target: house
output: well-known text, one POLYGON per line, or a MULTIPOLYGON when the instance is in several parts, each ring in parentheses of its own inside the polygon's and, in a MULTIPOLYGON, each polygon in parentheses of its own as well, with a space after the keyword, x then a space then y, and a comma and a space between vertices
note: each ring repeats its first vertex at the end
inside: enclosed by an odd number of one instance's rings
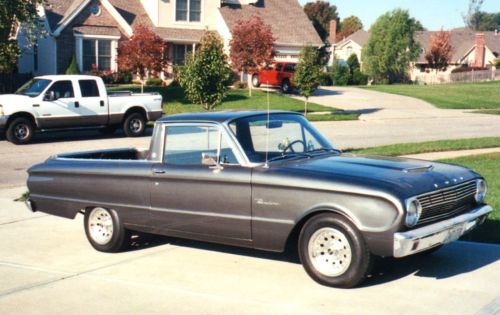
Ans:
MULTIPOLYGON (((222 36, 228 54, 231 37, 230 28, 240 19, 245 19, 257 14, 263 18, 264 22, 270 25, 276 38, 275 50, 277 59, 297 60, 301 49, 306 45, 323 46, 322 42, 297 0, 47 0, 39 9, 39 16, 48 36, 39 38, 36 45, 23 53, 19 60, 18 68, 21 73, 32 73, 36 75, 60 73, 64 73, 75 55, 81 73, 96 67, 102 70, 118 71, 116 60, 118 44, 132 37, 136 25, 143 24, 148 26, 167 43, 169 59, 172 65, 185 63, 187 54, 192 54, 206 29, 216 31, 222 36)), ((20 31, 18 37, 19 44, 23 45, 26 41, 24 32, 20 31)))
MULTIPOLYGON (((445 77, 450 75, 452 71, 458 67, 476 67, 481 68, 488 67, 495 59, 500 57, 500 34, 497 32, 475 32, 467 28, 458 28, 450 31, 450 37, 452 49, 452 56, 450 64, 445 71, 440 71, 441 81, 448 81, 445 77)), ((337 43, 333 44, 331 50, 332 56, 331 60, 344 61, 352 54, 356 54, 362 65, 362 48, 368 41, 369 33, 363 30, 359 30, 337 43)), ((431 39, 433 34, 438 33, 435 31, 420 31, 414 33, 414 40, 421 46, 421 53, 415 62, 411 64, 410 73, 411 81, 417 79, 427 81, 422 77, 431 72, 432 75, 436 75, 436 72, 431 70, 425 57, 427 52, 431 50, 431 39)), ((331 29, 335 30, 335 27, 331 25, 331 29)))
POLYGON ((334 43, 331 50, 332 54, 332 58, 330 58, 331 61, 336 60, 340 62, 346 62, 349 57, 355 53, 361 65, 362 61, 361 57, 362 55, 362 49, 367 42, 369 37, 369 33, 362 28, 354 33, 337 43, 334 43))
MULTIPOLYGON (((452 55, 451 60, 447 69, 443 71, 439 71, 439 75, 449 75, 452 71, 458 67, 471 67, 484 68, 489 66, 496 58, 500 57, 500 34, 497 32, 475 32, 467 28, 458 28, 450 31, 450 39, 452 50, 452 55)), ((415 32, 414 38, 420 44, 421 52, 417 60, 412 66, 410 74, 412 81, 418 78, 422 78, 422 74, 436 72, 430 69, 429 65, 425 57, 431 48, 431 37, 438 32, 428 31, 415 32)))

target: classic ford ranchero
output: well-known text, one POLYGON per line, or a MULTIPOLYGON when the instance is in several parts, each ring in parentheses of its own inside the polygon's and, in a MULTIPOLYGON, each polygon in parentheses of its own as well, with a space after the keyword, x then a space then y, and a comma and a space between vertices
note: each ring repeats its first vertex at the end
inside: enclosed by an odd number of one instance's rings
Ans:
POLYGON ((296 113, 272 111, 268 112, 220 112, 181 114, 165 117, 156 122, 149 150, 119 149, 56 155, 29 169, 28 186, 31 194, 27 202, 29 209, 73 219, 79 213, 84 214, 84 229, 90 244, 99 251, 116 252, 130 244, 131 230, 254 248, 271 251, 283 251, 287 245, 297 246, 300 259, 307 273, 319 283, 336 287, 351 287, 360 283, 367 275, 374 256, 402 257, 422 252, 429 252, 459 237, 484 221, 491 208, 484 203, 486 183, 480 175, 466 168, 449 164, 399 158, 345 154, 335 148, 301 115, 296 113))

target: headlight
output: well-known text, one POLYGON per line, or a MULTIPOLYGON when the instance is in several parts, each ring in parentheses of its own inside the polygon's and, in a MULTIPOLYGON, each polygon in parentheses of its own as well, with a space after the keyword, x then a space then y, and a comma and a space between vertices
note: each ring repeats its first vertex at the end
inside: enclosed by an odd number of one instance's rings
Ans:
POLYGON ((483 203, 486 195, 487 189, 487 185, 485 181, 481 179, 476 181, 476 188, 475 199, 477 203, 483 203))
POLYGON ((408 227, 412 227, 416 225, 417 224, 419 219, 422 212, 422 207, 419 201, 415 198, 411 198, 406 201, 406 216, 405 223, 408 227))

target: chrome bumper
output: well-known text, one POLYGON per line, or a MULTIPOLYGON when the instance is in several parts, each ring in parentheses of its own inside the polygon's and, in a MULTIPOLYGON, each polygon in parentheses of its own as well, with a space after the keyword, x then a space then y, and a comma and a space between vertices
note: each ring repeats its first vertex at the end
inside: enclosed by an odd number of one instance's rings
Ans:
POLYGON ((414 254, 439 245, 448 243, 456 240, 479 224, 493 208, 486 205, 481 207, 476 208, 469 212, 452 218, 406 232, 394 233, 393 251, 394 257, 402 257, 414 254))

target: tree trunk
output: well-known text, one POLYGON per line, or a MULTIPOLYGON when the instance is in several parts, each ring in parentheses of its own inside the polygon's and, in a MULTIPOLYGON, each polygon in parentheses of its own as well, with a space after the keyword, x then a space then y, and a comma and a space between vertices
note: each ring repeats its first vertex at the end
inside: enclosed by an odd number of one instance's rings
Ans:
POLYGON ((307 109, 308 101, 308 97, 305 97, 305 102, 304 115, 307 116, 307 109))
POLYGON ((248 81, 247 85, 248 83, 249 96, 252 97, 252 78, 251 76, 247 74, 247 83, 248 81))

